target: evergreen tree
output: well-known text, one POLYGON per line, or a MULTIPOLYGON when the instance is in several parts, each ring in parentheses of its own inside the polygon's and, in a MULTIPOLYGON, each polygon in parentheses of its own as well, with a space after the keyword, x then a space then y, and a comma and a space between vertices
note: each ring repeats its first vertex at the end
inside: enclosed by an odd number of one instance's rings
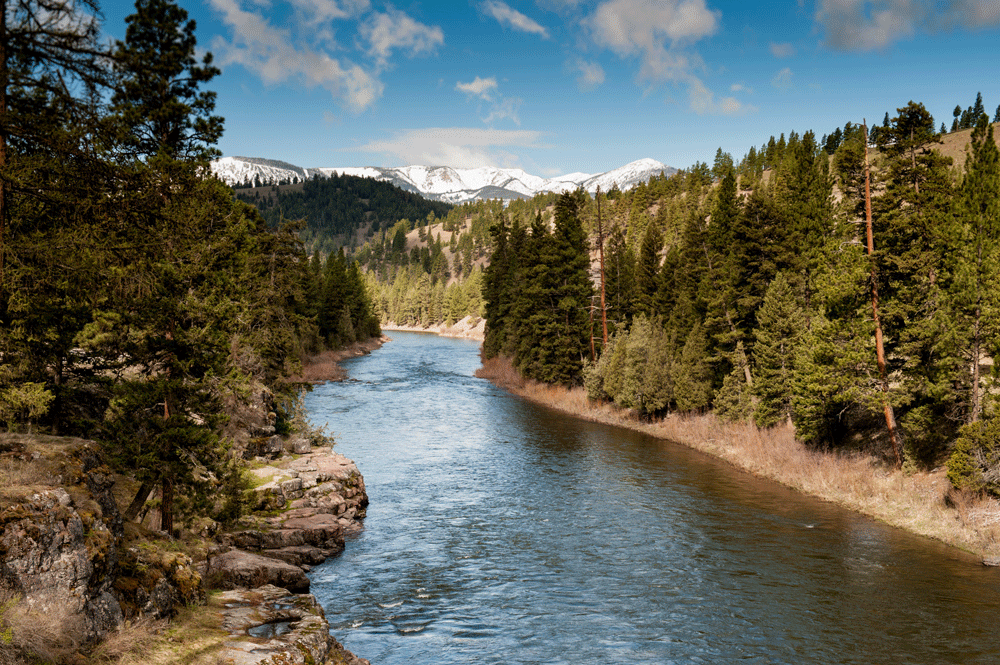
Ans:
POLYGON ((104 54, 98 44, 100 29, 97 4, 92 0, 21 0, 4 4, 0 17, 0 172, 0 307, 11 294, 6 288, 5 269, 9 252, 12 193, 29 196, 44 194, 35 175, 40 164, 23 164, 19 158, 26 152, 38 151, 49 156, 53 163, 71 156, 86 157, 86 148, 95 144, 83 138, 95 130, 91 107, 107 82, 107 73, 100 60, 104 54), (72 93, 77 86, 83 89, 77 97, 72 93))
POLYGON ((537 262, 529 265, 525 276, 533 305, 528 321, 529 333, 521 338, 521 357, 529 360, 521 365, 526 375, 546 382, 573 385, 581 382, 583 357, 589 347, 590 329, 588 310, 593 290, 589 274, 589 245, 579 217, 579 201, 575 194, 566 192, 557 200, 555 216, 555 227, 551 236, 545 235, 537 240, 537 262), (531 351, 526 353, 525 344, 531 351))
POLYGON ((651 316, 655 309, 655 300, 658 283, 657 278, 660 260, 659 253, 662 246, 662 236, 659 226, 656 222, 649 222, 643 235, 638 259, 635 272, 635 286, 633 311, 651 316))
POLYGON ((707 361, 708 341, 700 322, 696 322, 687 337, 675 366, 674 376, 674 397, 677 409, 683 412, 691 412, 703 410, 709 406, 712 394, 711 372, 707 361))
POLYGON ((608 311, 609 333, 627 324, 631 321, 634 310, 635 294, 635 258, 631 248, 627 243, 625 234, 620 224, 614 223, 608 236, 605 257, 605 280, 606 306, 608 311))
POLYGON ((969 376, 948 304, 947 283, 951 278, 947 258, 960 238, 954 225, 954 194, 948 160, 932 148, 938 140, 932 118, 923 106, 912 102, 899 110, 882 147, 887 160, 883 193, 873 200, 873 213, 881 245, 877 250, 880 304, 890 374, 901 370, 909 403, 899 421, 907 434, 906 450, 908 462, 931 462, 964 416, 955 417, 968 393, 969 376))
POLYGON ((168 0, 137 0, 135 13, 125 18, 127 26, 125 40, 116 43, 114 56, 120 79, 112 103, 126 125, 131 129, 132 147, 139 155, 150 156, 161 154, 172 159, 206 161, 220 154, 213 146, 222 135, 223 118, 213 115, 216 94, 201 88, 221 72, 213 66, 211 53, 205 53, 200 65, 196 58, 195 22, 188 19, 187 12, 168 0))
POLYGON ((956 308, 956 322, 967 331, 968 361, 971 366, 970 392, 966 420, 972 422, 978 420, 983 410, 983 396, 989 384, 984 387, 981 369, 986 354, 996 358, 1000 350, 995 341, 1000 333, 1000 304, 994 287, 1000 279, 1000 153, 994 140, 993 129, 985 114, 981 114, 971 137, 970 155, 966 162, 966 173, 961 186, 961 200, 959 210, 963 234, 962 241, 956 244, 958 263, 954 270, 956 277, 952 291, 952 298, 956 308))
POLYGON ((804 327, 804 314, 798 306, 791 288, 783 273, 779 273, 769 287, 757 316, 758 327, 754 331, 755 342, 754 351, 755 381, 752 389, 759 400, 754 411, 754 419, 758 427, 769 427, 791 417, 791 405, 794 394, 792 377, 797 349, 804 327))

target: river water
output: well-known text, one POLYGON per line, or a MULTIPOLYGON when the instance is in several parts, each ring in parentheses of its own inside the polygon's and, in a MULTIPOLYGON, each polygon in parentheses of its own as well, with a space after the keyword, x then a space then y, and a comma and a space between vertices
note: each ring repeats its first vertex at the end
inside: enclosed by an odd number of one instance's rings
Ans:
POLYGON ((340 452, 355 460, 366 480, 371 502, 363 533, 348 543, 344 554, 312 570, 312 590, 324 605, 333 633, 352 651, 376 664, 515 663, 824 663, 1000 663, 1000 575, 967 555, 747 475, 695 451, 634 432, 574 419, 513 397, 472 374, 479 365, 477 342, 392 332, 393 341, 371 355, 344 363, 351 380, 319 386, 305 400, 313 423, 327 423, 340 452))

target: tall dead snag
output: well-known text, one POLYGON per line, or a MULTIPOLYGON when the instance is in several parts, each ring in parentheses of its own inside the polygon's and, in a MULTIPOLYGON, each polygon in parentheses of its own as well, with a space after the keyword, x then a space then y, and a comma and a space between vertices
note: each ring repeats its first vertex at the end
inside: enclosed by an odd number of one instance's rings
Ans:
POLYGON ((877 364, 879 372, 883 407, 887 428, 897 467, 902 467, 902 462, 897 427, 894 413, 889 396, 889 386, 881 325, 878 307, 879 303, 876 264, 874 254, 874 249, 870 185, 870 172, 868 154, 868 136, 866 120, 863 125, 865 177, 865 207, 868 255, 870 260, 871 299, 875 331, 877 364))

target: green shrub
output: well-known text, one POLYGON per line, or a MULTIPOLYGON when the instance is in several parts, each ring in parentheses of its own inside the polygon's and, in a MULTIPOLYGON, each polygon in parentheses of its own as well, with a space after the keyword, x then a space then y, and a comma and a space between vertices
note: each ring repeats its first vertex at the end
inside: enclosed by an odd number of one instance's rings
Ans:
POLYGON ((947 475, 949 480, 957 489, 990 494, 1000 497, 1000 419, 995 418, 988 421, 981 421, 969 424, 961 428, 952 453, 947 464, 947 475))

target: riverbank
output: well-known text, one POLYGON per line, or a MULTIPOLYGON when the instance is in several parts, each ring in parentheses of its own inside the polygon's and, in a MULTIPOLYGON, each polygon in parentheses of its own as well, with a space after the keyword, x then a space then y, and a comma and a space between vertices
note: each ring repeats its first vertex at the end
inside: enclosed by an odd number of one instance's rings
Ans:
POLYGON ((0 665, 18 665, 37 662, 91 664, 255 664, 263 658, 269 662, 362 665, 368 662, 349 653, 332 637, 322 607, 307 593, 310 583, 304 572, 345 548, 345 536, 359 532, 368 501, 363 478, 353 462, 327 447, 314 447, 304 436, 256 438, 254 450, 244 451, 246 488, 240 499, 245 514, 225 526, 204 515, 178 520, 174 534, 160 532, 152 511, 138 522, 125 521, 122 514, 139 483, 110 469, 99 444, 78 438, 0 433, 0 620, 0 665), (262 604, 261 587, 273 592, 271 602, 262 604))
POLYGON ((750 423, 725 423, 710 415, 685 416, 673 414, 653 422, 640 421, 633 412, 616 408, 613 404, 590 402, 583 388, 569 389, 522 379, 507 359, 486 359, 476 375, 528 400, 586 419, 640 431, 655 437, 674 441, 724 460, 743 470, 872 517, 887 524, 958 547, 993 563, 1000 557, 1000 501, 954 492, 942 468, 926 473, 907 474, 888 467, 867 455, 827 453, 809 449, 795 439, 793 428, 787 424, 761 431, 750 423))
POLYGON ((302 374, 289 378, 289 382, 306 383, 320 383, 328 381, 340 381, 347 378, 347 372, 339 365, 340 361, 365 355, 379 348, 390 339, 384 335, 381 335, 334 350, 330 350, 305 358, 302 363, 302 374))
POLYGON ((485 332, 485 320, 477 317, 467 316, 450 326, 440 324, 424 327, 397 324, 392 321, 381 325, 382 331, 391 331, 433 333, 446 337, 450 337, 470 339, 483 342, 485 332))

